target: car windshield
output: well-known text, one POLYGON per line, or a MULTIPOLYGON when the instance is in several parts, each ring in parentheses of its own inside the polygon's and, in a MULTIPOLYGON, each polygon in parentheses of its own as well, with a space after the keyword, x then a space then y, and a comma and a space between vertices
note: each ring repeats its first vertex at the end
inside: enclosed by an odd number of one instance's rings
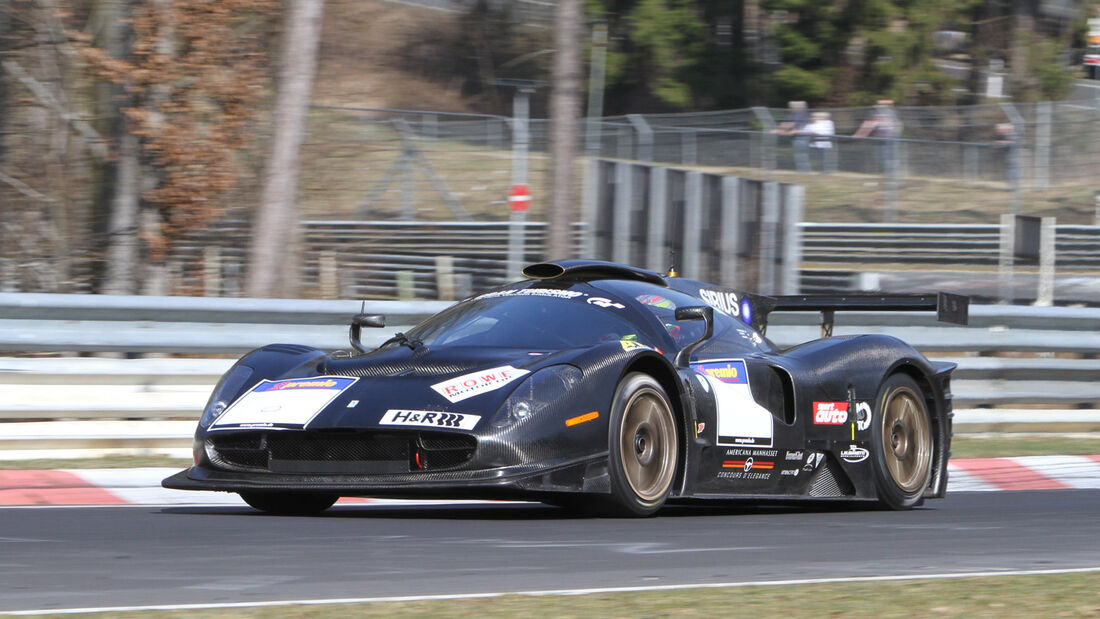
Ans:
POLYGON ((427 320, 408 334, 410 338, 419 339, 428 347, 460 346, 482 346, 524 348, 536 350, 552 350, 588 346, 606 341, 617 341, 637 333, 637 328, 626 319, 624 306, 609 299, 571 290, 528 288, 488 293, 459 304, 427 320))

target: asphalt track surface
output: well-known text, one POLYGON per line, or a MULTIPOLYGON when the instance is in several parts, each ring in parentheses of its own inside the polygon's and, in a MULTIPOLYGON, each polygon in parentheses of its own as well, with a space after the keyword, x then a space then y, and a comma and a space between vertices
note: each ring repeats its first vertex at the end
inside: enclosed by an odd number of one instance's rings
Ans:
POLYGON ((347 505, 311 518, 267 516, 242 506, 170 507, 0 508, 0 611, 419 595, 944 573, 960 572, 1100 567, 1100 490, 1051 490, 1026 492, 959 493, 908 513, 837 505, 673 507, 649 519, 602 519, 578 516, 536 503, 446 506, 347 505))

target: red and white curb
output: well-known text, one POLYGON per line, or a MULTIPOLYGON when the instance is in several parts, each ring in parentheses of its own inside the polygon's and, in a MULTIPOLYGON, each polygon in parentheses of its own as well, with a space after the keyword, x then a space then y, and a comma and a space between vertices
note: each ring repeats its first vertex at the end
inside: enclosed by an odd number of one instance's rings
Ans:
MULTIPOLYGON (((235 493, 176 491, 160 487, 161 480, 178 471, 177 468, 152 468, 47 470, 0 470, 0 506, 123 505, 244 505, 235 493)), ((1036 490, 1055 489, 1100 489, 1100 455, 1080 456, 1035 456, 1003 458, 952 459, 949 469, 949 492, 1036 490)), ((446 504, 475 503, 479 501, 410 501, 391 499, 343 498, 341 504, 446 504)))

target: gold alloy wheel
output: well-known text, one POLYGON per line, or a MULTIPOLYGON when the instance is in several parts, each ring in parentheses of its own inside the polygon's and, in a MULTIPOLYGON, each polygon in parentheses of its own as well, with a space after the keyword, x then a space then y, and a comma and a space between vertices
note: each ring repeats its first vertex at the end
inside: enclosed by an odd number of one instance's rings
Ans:
POLYGON ((651 388, 642 388, 635 392, 625 406, 620 434, 620 455, 626 479, 635 494, 644 501, 653 501, 661 498, 672 484, 678 453, 678 446, 676 442, 675 421, 668 404, 659 392, 651 388))
POLYGON ((882 420, 882 443, 886 467, 897 486, 906 494, 922 491, 927 486, 931 472, 932 443, 929 419, 917 394, 908 388, 903 387, 893 391, 885 405, 882 420))

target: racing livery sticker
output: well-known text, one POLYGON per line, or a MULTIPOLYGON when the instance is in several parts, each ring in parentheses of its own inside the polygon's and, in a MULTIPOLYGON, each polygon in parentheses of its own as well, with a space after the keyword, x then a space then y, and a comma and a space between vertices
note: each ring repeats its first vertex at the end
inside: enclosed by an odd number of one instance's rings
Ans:
POLYGON ((587 299, 587 303, 593 305, 603 308, 625 309, 625 305, 613 301, 603 297, 591 297, 587 299))
POLYGON ((870 427, 872 415, 870 405, 866 402, 858 402, 855 409, 856 417, 856 429, 861 432, 866 430, 870 427))
POLYGON ((386 412, 378 423, 385 425, 421 426, 473 430, 480 419, 480 415, 434 411, 389 409, 386 412))
POLYGON ((841 458, 847 462, 852 463, 858 463, 867 459, 869 455, 868 449, 852 444, 848 448, 840 452, 841 458))
POLYGON ((340 394, 356 382, 358 378, 331 376, 318 376, 280 380, 265 380, 261 381, 230 405, 212 425, 209 430, 218 430, 252 428, 302 429, 340 394))
POLYGON ((748 384, 747 375, 743 361, 739 361, 714 362, 698 363, 692 366, 699 373, 716 378, 724 383, 735 384, 748 384))
POLYGON ((761 470, 769 470, 774 468, 774 462, 765 460, 757 460, 752 457, 749 457, 743 460, 731 460, 723 461, 722 468, 740 468, 747 472, 754 469, 761 470))
POLYGON ((502 297, 529 296, 534 296, 560 298, 569 299, 588 296, 587 293, 577 291, 540 288, 527 288, 525 289, 512 289, 487 293, 478 296, 473 300, 478 300, 502 297))
POLYGON ((741 311, 741 307, 740 300, 737 294, 731 291, 726 291, 711 289, 701 289, 698 294, 702 300, 715 309, 733 317, 740 317, 741 311))
POLYGON ((813 423, 817 425, 842 425, 847 422, 849 405, 848 402, 815 402, 813 404, 813 413, 814 411, 813 423))
POLYGON ((819 466, 824 459, 824 454, 820 452, 810 452, 807 456, 806 461, 802 469, 803 470, 808 472, 813 471, 819 466))
POLYGON ((508 365, 488 369, 463 375, 432 385, 432 389, 451 402, 456 403, 477 395, 498 389, 511 382, 529 373, 527 369, 518 369, 508 365))
POLYGON ((709 383, 715 400, 717 411, 717 445, 768 448, 773 444, 773 415, 757 403, 751 393, 745 361, 741 359, 714 359, 694 363, 691 367, 709 383))

